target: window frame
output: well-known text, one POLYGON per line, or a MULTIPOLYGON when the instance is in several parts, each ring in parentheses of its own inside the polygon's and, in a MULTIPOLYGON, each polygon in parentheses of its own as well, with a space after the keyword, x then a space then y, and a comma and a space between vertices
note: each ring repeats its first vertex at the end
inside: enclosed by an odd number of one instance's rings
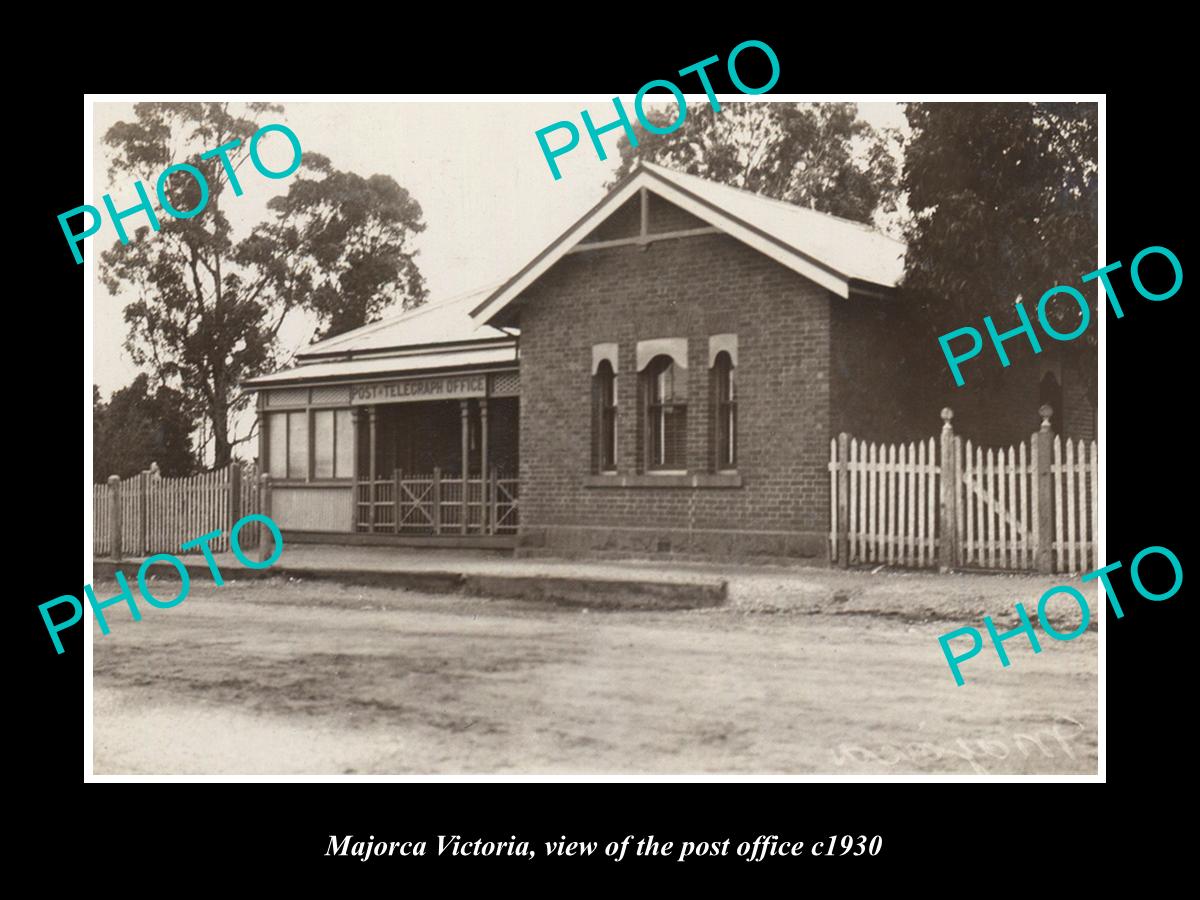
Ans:
POLYGON ((738 459, 736 366, 729 351, 722 350, 716 354, 711 368, 713 379, 713 410, 714 420, 713 471, 719 473, 732 473, 738 471, 738 459))
POLYGON ((269 410, 265 410, 266 444, 265 459, 269 470, 271 457, 276 452, 269 422, 273 416, 283 416, 283 459, 285 463, 284 473, 280 475, 270 471, 272 481, 290 483, 354 483, 355 428, 352 408, 338 405, 321 405, 269 410), (315 422, 317 413, 330 413, 332 417, 331 427, 332 449, 332 476, 316 476, 316 433, 315 422), (303 416, 306 420, 305 459, 302 474, 292 474, 290 465, 292 448, 292 441, 290 416, 303 416), (351 439, 348 452, 350 475, 338 475, 339 465, 339 450, 338 446, 339 418, 345 418, 351 439))
POLYGON ((594 465, 596 474, 616 474, 618 470, 618 412, 619 406, 618 383, 618 374, 609 359, 602 359, 597 365, 593 377, 594 399, 594 465), (611 451, 611 458, 606 459, 606 451, 611 451))
POLYGON ((649 361, 641 373, 641 379, 645 413, 643 417, 644 438, 643 443, 645 471, 650 474, 688 474, 687 443, 688 436, 686 384, 687 370, 668 354, 659 354, 649 361), (667 412, 680 414, 676 427, 682 429, 682 442, 672 441, 671 446, 681 447, 682 459, 667 461, 667 412), (661 377, 671 371, 672 392, 670 401, 664 402, 660 394, 661 377), (674 387, 682 374, 685 389, 681 392, 674 387), (662 447, 661 462, 655 461, 658 457, 656 443, 662 447))

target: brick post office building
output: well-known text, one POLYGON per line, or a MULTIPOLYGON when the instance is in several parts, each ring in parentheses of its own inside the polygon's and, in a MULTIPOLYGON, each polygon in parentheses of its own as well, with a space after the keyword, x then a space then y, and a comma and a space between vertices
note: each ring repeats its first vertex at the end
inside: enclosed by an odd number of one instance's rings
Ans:
MULTIPOLYGON (((920 390, 898 375, 911 348, 896 323, 905 246, 866 226, 644 163, 554 242, 496 289, 430 305, 308 347, 295 367, 250 381, 262 419, 260 461, 272 476, 272 514, 293 538, 330 539, 350 533, 361 539, 506 546, 547 553, 829 558, 829 439, 842 431, 866 435, 920 390)), ((936 431, 939 398, 931 390, 928 421, 915 426, 922 435, 936 431)), ((1036 385, 1043 374, 1040 361, 1021 377, 1036 385)), ((1028 396, 1027 415, 1035 415, 1037 396, 1028 396)))

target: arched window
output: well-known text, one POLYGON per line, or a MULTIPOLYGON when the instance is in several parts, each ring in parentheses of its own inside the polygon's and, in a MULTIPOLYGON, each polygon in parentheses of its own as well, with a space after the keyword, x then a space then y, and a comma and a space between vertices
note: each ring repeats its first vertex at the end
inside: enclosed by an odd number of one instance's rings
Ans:
POLYGON ((737 463, 737 410, 735 380, 735 368, 729 353, 723 351, 718 354, 712 367, 715 425, 715 470, 726 471, 736 469, 737 463))
POLYGON ((648 468, 652 470, 686 470, 686 411, 686 370, 680 368, 667 354, 654 357, 643 371, 643 388, 646 401, 647 436, 646 455, 648 468))
POLYGON ((606 359, 599 361, 593 380, 595 411, 594 417, 595 429, 595 456, 597 470, 601 472, 615 472, 617 468, 616 455, 617 390, 616 375, 610 362, 606 359))

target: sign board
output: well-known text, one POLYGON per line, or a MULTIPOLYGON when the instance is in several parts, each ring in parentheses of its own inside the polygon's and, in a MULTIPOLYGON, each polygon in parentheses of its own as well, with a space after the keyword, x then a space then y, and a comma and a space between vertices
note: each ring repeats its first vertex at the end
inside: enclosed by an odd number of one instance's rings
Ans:
POLYGON ((487 379, 485 374, 434 377, 369 383, 350 386, 350 404, 357 405, 379 403, 412 402, 483 397, 487 396, 487 379))

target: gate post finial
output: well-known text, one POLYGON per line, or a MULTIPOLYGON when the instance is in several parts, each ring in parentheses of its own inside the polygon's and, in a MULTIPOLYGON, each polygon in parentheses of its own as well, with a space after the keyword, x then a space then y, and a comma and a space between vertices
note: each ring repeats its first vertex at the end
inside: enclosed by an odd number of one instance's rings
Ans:
POLYGON ((1049 431, 1051 427, 1050 419, 1053 413, 1053 407, 1048 404, 1044 404, 1039 407, 1038 412, 1042 419, 1040 430, 1045 431, 1049 431))

